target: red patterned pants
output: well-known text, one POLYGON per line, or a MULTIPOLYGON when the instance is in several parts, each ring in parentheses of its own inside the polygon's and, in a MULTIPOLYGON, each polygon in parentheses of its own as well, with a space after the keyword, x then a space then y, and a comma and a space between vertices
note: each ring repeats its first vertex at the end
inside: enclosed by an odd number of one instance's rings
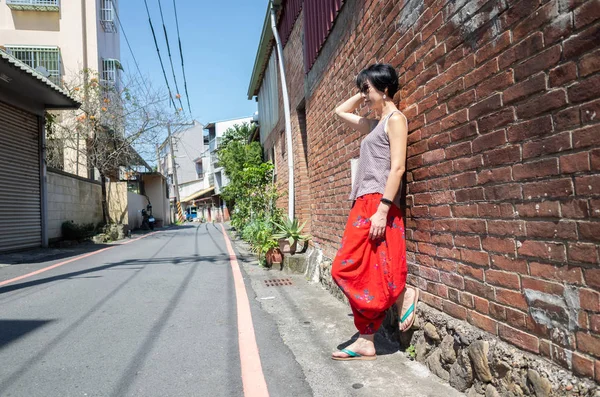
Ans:
POLYGON ((405 235, 404 223, 399 209, 394 204, 389 211, 384 239, 370 240, 369 233, 371 224, 370 217, 375 214, 380 203, 381 194, 368 194, 357 198, 348 219, 340 248, 332 265, 332 277, 348 298, 353 312, 355 324, 360 334, 374 334, 384 321, 386 310, 392 306, 405 288, 407 273, 405 235))

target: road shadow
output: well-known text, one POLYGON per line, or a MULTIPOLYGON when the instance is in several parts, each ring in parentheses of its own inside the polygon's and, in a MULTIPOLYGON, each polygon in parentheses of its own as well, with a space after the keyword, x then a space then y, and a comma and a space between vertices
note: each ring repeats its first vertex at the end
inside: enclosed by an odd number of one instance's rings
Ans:
POLYGON ((15 284, 11 284, 0 288, 0 295, 6 293, 31 287, 68 279, 77 279, 95 277, 102 277, 100 276, 90 276, 90 274, 99 271, 127 266, 131 267, 138 266, 137 269, 141 269, 145 266, 150 265, 161 265, 170 264, 177 265, 192 264, 200 262, 214 262, 228 260, 228 255, 222 254, 223 255, 205 256, 190 256, 159 258, 137 259, 124 260, 119 262, 112 263, 81 270, 25 282, 15 284))
MULTIPOLYGON (((150 230, 138 230, 133 231, 131 238, 128 238, 104 244, 96 244, 90 241, 81 242, 69 247, 36 248, 0 254, 0 265, 8 265, 31 264, 47 262, 65 259, 80 255, 94 252, 112 246, 120 245, 133 239, 142 237, 154 232, 150 230)), ((176 226, 161 228, 154 231, 155 232, 171 230, 188 229, 195 227, 191 225, 185 225, 183 226, 176 226)))
POLYGON ((34 331, 39 328, 54 321, 55 320, 18 320, 2 319, 0 322, 0 349, 27 334, 34 331))
POLYGON ((89 242, 91 243, 81 243, 76 246, 67 248, 39 248, 0 254, 0 264, 5 265, 14 265, 40 263, 64 259, 100 250, 111 246, 111 244, 96 244, 89 242))

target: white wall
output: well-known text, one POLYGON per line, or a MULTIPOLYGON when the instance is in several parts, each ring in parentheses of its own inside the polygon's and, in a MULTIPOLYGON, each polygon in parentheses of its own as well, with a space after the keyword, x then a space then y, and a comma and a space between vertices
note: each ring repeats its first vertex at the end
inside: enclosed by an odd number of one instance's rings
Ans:
POLYGON ((244 123, 250 123, 253 119, 253 117, 244 117, 246 118, 242 118, 224 121, 216 122, 215 125, 215 129, 216 137, 222 137, 226 130, 232 127, 237 124, 238 125, 240 125, 244 123))
POLYGON ((181 199, 183 199, 192 194, 204 189, 208 187, 207 184, 209 183, 204 181, 206 180, 200 180, 195 182, 194 182, 181 186, 180 187, 180 193, 181 199))
POLYGON ((129 229, 140 228, 142 220, 141 210, 146 208, 148 201, 145 196, 140 195, 131 192, 127 192, 127 203, 128 221, 129 229))
MULTIPOLYGON (((198 180, 195 159, 201 158, 204 151, 203 132, 204 126, 200 123, 195 121, 193 127, 173 134, 173 143, 177 166, 178 181, 179 185, 198 180)), ((181 192, 183 198, 186 195, 181 192)))
POLYGON ((169 202, 166 196, 166 183, 165 179, 157 175, 144 175, 143 178, 145 192, 152 204, 153 216, 158 220, 162 220, 164 226, 169 225, 170 223, 169 206, 169 202))

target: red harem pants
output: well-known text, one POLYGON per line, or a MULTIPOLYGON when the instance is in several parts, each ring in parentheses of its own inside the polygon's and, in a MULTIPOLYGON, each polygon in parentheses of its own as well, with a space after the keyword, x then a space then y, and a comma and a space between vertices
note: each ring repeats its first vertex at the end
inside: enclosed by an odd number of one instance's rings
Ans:
POLYGON ((393 204, 389 211, 384 239, 374 240, 369 239, 370 217, 376 213, 382 194, 368 194, 358 198, 355 202, 348 219, 340 248, 332 265, 332 277, 348 298, 353 312, 355 325, 361 334, 374 334, 384 321, 386 310, 392 306, 405 288, 407 273, 406 252, 404 223, 399 209, 393 204))

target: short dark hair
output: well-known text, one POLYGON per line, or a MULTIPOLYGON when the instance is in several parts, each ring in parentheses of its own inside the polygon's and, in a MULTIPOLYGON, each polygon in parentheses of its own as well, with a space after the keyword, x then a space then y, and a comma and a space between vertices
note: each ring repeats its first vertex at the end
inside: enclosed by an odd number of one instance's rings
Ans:
POLYGON ((398 75, 396 71, 390 64, 376 63, 378 64, 373 64, 361 71, 356 78, 356 83, 359 90, 364 91, 368 79, 368 81, 378 90, 384 93, 387 88, 387 95, 392 99, 399 89, 398 75))

